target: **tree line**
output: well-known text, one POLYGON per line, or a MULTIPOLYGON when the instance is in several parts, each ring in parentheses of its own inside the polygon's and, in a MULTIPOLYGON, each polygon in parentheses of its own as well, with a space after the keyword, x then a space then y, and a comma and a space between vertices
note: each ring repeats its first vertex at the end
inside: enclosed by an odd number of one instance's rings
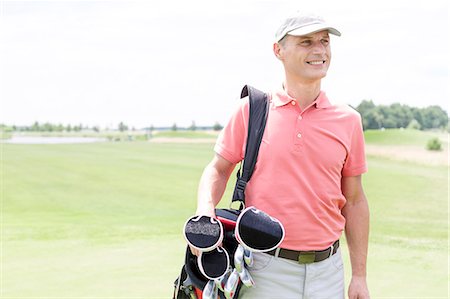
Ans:
MULTIPOLYGON (((440 106, 431 106, 423 108, 412 107, 396 103, 389 105, 375 105, 372 100, 363 100, 355 109, 361 114, 363 123, 364 130, 371 129, 394 128, 405 128, 422 130, 439 129, 449 130, 448 126, 449 118, 447 112, 443 110, 440 106)), ((90 127, 81 124, 73 125, 52 124, 48 122, 42 123, 36 121, 30 126, 8 126, 0 124, 1 131, 19 131, 42 132, 77 132, 85 130, 91 130, 97 132, 101 130, 98 125, 90 127)), ((178 127, 176 123, 169 127, 156 127, 152 126, 142 129, 149 131, 162 129, 175 131, 180 130, 199 130, 212 129, 217 131, 222 129, 222 125, 217 122, 212 127, 198 127, 193 120, 189 127, 185 128, 178 127)), ((134 127, 130 127, 121 121, 116 127, 111 130, 117 130, 122 132, 131 130, 136 131, 134 127)))
MULTIPOLYGON (((122 132, 131 131, 135 131, 138 129, 129 126, 123 122, 120 122, 116 127, 112 128, 107 128, 103 130, 98 126, 89 126, 81 124, 71 125, 73 124, 62 125, 64 124, 54 124, 49 122, 41 123, 35 121, 32 125, 28 126, 22 126, 12 125, 10 126, 0 123, 0 130, 4 132, 20 132, 18 131, 27 132, 69 132, 92 131, 97 132, 114 130, 122 132)), ((140 130, 148 131, 161 130, 170 130, 174 131, 181 130, 189 130, 193 131, 198 130, 213 130, 218 131, 222 129, 223 127, 219 122, 215 122, 212 126, 197 126, 194 121, 189 127, 180 127, 175 123, 170 127, 156 127, 152 125, 148 127, 139 129, 140 130)))
POLYGON ((363 123, 364 130, 371 129, 394 128, 405 128, 422 130, 439 129, 448 130, 448 126, 449 118, 447 112, 443 110, 440 106, 430 106, 423 108, 412 107, 396 103, 389 105, 375 105, 372 100, 363 100, 355 109, 361 114, 363 123))
POLYGON ((85 130, 90 130, 98 132, 101 130, 98 126, 94 126, 90 127, 82 124, 75 124, 77 125, 69 124, 65 125, 61 124, 54 124, 49 122, 41 123, 35 121, 32 125, 28 126, 19 126, 15 125, 7 126, 1 123, 0 126, 4 131, 14 131, 37 132, 79 132, 85 130))

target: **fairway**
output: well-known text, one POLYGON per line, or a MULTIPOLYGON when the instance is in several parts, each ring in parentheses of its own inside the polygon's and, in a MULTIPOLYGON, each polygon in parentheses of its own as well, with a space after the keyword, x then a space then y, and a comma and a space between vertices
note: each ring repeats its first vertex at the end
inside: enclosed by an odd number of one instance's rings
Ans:
MULTIPOLYGON (((1 298, 171 298, 172 284, 182 265, 185 247, 181 231, 183 223, 195 211, 197 187, 203 168, 213 156, 213 143, 182 143, 119 142, 111 143, 49 145, 23 145, 1 144, 2 162, 2 189, 1 298)), ((368 156, 369 171, 364 177, 364 183, 371 210, 371 228, 368 273, 372 298, 448 298, 448 165, 398 159, 370 152, 368 156)), ((230 183, 221 205, 228 206, 233 181, 230 183)), ((350 275, 347 249, 344 242, 343 251, 349 279, 350 275)), ((379 146, 389 146, 389 141, 384 137, 379 146)), ((391 142, 395 142, 397 136, 391 134, 391 142)), ((400 145, 409 145, 403 137, 400 145)), ((369 144, 377 144, 377 140, 370 140, 369 144)))

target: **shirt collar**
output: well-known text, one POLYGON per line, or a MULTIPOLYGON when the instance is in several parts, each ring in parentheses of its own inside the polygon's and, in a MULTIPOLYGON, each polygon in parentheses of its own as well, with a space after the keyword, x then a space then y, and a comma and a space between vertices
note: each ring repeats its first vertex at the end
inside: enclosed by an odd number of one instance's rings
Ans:
MULTIPOLYGON (((293 101, 297 102, 297 100, 288 95, 283 88, 279 88, 272 92, 272 101, 275 106, 276 107, 280 107, 285 105, 293 101)), ((331 104, 325 93, 326 92, 320 91, 319 95, 316 99, 312 104, 311 106, 315 106, 318 109, 322 109, 327 108, 331 106, 331 104)))

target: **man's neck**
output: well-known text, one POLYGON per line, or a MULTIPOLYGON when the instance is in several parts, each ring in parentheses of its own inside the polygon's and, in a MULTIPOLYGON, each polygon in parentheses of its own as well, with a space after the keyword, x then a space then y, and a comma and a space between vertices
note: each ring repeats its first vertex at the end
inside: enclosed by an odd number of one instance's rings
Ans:
POLYGON ((286 79, 283 85, 285 92, 291 97, 297 100, 299 106, 302 110, 307 107, 316 100, 320 93, 321 87, 321 81, 319 80, 312 82, 302 82, 290 80, 286 79))

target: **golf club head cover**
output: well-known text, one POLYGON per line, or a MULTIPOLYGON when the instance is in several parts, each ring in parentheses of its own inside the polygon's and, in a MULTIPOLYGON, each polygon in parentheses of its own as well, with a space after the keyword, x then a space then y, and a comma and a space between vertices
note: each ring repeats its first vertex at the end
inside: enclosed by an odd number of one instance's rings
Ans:
POLYGON ((223 227, 220 221, 211 217, 207 216, 193 216, 187 220, 184 226, 184 236, 188 244, 197 249, 203 252, 210 251, 216 248, 222 243, 223 237, 223 227))
POLYGON ((246 249, 257 252, 268 252, 278 247, 284 239, 285 235, 285 231, 281 222, 262 211, 254 207, 248 207, 242 211, 237 220, 235 231, 236 238, 241 245, 246 249))
POLYGON ((230 262, 229 255, 225 249, 221 247, 220 247, 208 252, 203 252, 198 256, 198 260, 197 262, 201 273, 210 280, 214 280, 224 276, 227 272, 230 266, 230 262))

